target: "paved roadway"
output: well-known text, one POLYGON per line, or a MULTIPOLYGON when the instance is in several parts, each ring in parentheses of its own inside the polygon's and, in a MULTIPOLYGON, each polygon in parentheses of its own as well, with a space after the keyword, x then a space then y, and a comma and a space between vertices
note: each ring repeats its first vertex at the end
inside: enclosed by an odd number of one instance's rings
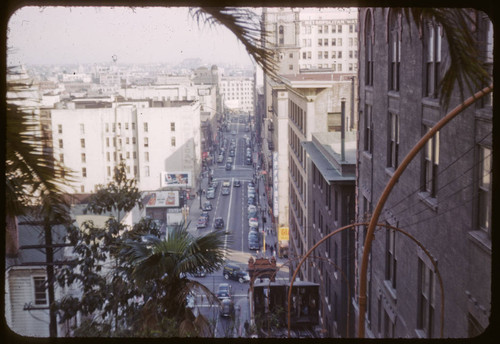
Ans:
MULTIPOLYGON (((199 199, 192 201, 189 219, 191 223, 188 230, 195 235, 200 235, 214 230, 214 221, 216 217, 223 217, 225 225, 224 229, 228 234, 225 238, 225 248, 229 251, 225 261, 239 266, 246 271, 249 257, 256 256, 256 252, 248 249, 247 237, 249 230, 247 212, 247 188, 248 182, 254 180, 254 166, 245 164, 245 136, 250 137, 251 133, 244 131, 245 123, 231 123, 229 132, 224 133, 228 143, 223 163, 212 165, 213 173, 213 180, 218 182, 215 199, 210 200, 213 208, 210 212, 209 226, 204 229, 196 229, 196 221, 200 213, 199 204, 199 199), (230 171, 225 171, 225 164, 229 151, 228 146, 233 137, 236 141, 236 146, 233 166, 230 171), (230 195, 221 195, 222 183, 225 179, 231 182, 230 195), (242 182, 240 187, 233 187, 234 179, 238 179, 242 182), (230 134, 234 130, 236 134, 230 134)), ((225 281, 221 270, 203 277, 195 278, 216 293, 220 283, 229 283, 232 287, 233 299, 235 306, 235 313, 233 318, 221 318, 218 313, 218 306, 209 304, 205 297, 197 295, 195 303, 195 313, 200 312, 206 316, 215 326, 215 337, 245 337, 244 323, 250 319, 248 293, 249 283, 241 284, 233 280, 225 281)), ((265 197, 262 193, 264 187, 259 187, 259 199, 263 205, 265 197)), ((270 235, 265 239, 272 244, 276 241, 275 237, 270 235)), ((279 275, 284 277, 288 275, 288 271, 283 268, 279 275)), ((203 178, 202 187, 207 188, 208 178, 203 178)), ((263 228, 261 219, 259 215, 259 228, 263 228)), ((202 203, 207 199, 202 196, 202 203)), ((271 224, 268 218, 267 224, 271 224)))

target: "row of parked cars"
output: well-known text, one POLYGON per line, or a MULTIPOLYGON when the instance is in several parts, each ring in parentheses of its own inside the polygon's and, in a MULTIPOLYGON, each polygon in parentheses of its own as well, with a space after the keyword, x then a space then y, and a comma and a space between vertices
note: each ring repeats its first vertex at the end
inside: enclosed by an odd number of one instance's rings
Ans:
POLYGON ((247 187, 248 207, 247 211, 248 217, 249 232, 248 235, 248 248, 251 250, 259 250, 261 246, 261 235, 259 231, 258 211, 256 204, 256 196, 255 185, 251 182, 249 182, 247 187))

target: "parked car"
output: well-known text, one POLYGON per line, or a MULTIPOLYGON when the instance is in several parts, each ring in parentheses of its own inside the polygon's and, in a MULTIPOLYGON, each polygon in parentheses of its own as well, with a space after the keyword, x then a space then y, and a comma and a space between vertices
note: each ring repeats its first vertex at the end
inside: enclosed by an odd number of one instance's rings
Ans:
POLYGON ((229 157, 235 157, 235 150, 233 149, 232 148, 229 152, 229 157))
POLYGON ((227 161, 225 168, 225 170, 229 171, 230 170, 232 169, 232 164, 228 162, 227 161))
POLYGON ((231 133, 234 137, 236 135, 236 131, 233 130, 231 133))
POLYGON ((241 185, 241 184, 240 180, 236 179, 235 179, 233 183, 233 187, 240 187, 241 185))
POLYGON ((249 205, 248 208, 248 217, 249 219, 255 217, 256 217, 257 213, 257 207, 254 205, 249 205))
POLYGON ((209 185, 216 190, 218 186, 218 182, 216 181, 211 181, 209 185))
POLYGON ((255 187, 255 184, 251 181, 248 182, 248 187, 255 187))
POLYGON ((240 282, 238 283, 243 283, 247 282, 251 279, 250 278, 247 272, 242 270, 239 266, 230 264, 228 264, 224 266, 223 271, 223 275, 226 280, 232 279, 233 280, 240 282))
POLYGON ((214 223, 214 227, 217 229, 222 229, 224 226, 224 222, 222 217, 216 217, 214 223))
POLYGON ((215 197, 215 189, 213 187, 209 187, 206 192, 206 198, 209 199, 214 199, 215 197))
POLYGON ((203 217, 205 217, 207 220, 208 222, 209 218, 209 213, 207 211, 203 211, 200 216, 203 217))
POLYGON ((202 210, 203 209, 205 211, 211 211, 213 209, 212 204, 210 201, 205 201, 203 204, 202 210))
POLYGON ((230 157, 228 157, 226 161, 228 161, 226 162, 232 164, 233 163, 233 159, 230 155, 230 157))
POLYGON ((231 299, 232 297, 232 288, 230 284, 226 283, 220 283, 218 287, 217 296, 219 300, 226 299, 231 299))
POLYGON ((255 198, 251 197, 248 197, 248 199, 247 204, 250 205, 255 205, 255 198))
POLYGON ((234 302, 230 299, 227 298, 222 300, 220 304, 219 315, 222 317, 232 317, 234 313, 234 302))
POLYGON ((221 193, 223 195, 229 195, 230 193, 230 188, 228 187, 223 187, 221 193))
POLYGON ((260 248, 260 233, 257 231, 250 231, 248 235, 248 246, 250 250, 259 250, 260 248))
POLYGON ((219 163, 223 163, 224 157, 223 155, 219 155, 217 159, 218 164, 219 163))
POLYGON ((196 225, 198 229, 201 228, 206 228, 208 223, 208 219, 204 218, 206 217, 200 217, 197 222, 197 225, 196 225))
POLYGON ((249 226, 252 227, 258 227, 258 219, 254 217, 252 218, 250 218, 249 221, 249 226))

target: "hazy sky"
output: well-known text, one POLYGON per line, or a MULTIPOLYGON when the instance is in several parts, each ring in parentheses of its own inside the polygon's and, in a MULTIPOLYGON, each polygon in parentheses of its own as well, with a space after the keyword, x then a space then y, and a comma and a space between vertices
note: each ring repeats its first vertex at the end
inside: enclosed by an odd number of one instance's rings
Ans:
POLYGON ((147 63, 166 62, 177 63, 186 58, 200 58, 206 62, 224 62, 247 65, 251 63, 244 47, 229 30, 222 26, 212 27, 198 23, 188 14, 188 8, 156 8, 98 7, 24 7, 15 12, 8 22, 7 45, 7 65, 34 64, 67 64, 111 62, 113 54, 118 57, 118 63, 147 63))

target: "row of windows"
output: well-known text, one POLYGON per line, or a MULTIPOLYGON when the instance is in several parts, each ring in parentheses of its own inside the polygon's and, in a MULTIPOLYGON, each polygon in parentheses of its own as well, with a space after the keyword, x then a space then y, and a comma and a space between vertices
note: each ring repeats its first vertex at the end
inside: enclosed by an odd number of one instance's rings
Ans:
MULTIPOLYGON (((317 33, 319 34, 338 33, 342 33, 343 31, 343 26, 345 25, 339 24, 341 25, 337 25, 331 24, 333 25, 318 25, 317 28, 317 33)), ((311 34, 312 32, 312 27, 311 25, 303 24, 302 27, 302 34, 311 34)), ((347 26, 346 24, 349 33, 353 33, 358 32, 358 24, 348 24, 347 26)), ((279 34, 283 34, 284 29, 283 26, 279 26, 279 34)))
POLYGON ((289 120, 290 118, 294 124, 300 129, 303 134, 306 132, 306 112, 299 106, 291 100, 289 100, 289 120))
POLYGON ((289 126, 289 145, 292 150, 295 154, 302 166, 303 166, 303 164, 304 148, 301 146, 299 137, 295 134, 294 130, 289 126))
MULTIPOLYGON (((292 206, 290 210, 292 209, 294 210, 296 215, 299 222, 296 227, 304 228, 305 224, 304 212, 299 202, 298 197, 294 189, 290 183, 289 188, 290 202, 291 206, 292 206)), ((293 218, 290 214, 290 219, 294 219, 293 218)), ((299 238, 298 242, 301 243, 301 241, 299 238)), ((300 246, 300 250, 302 249, 300 246)), ((290 221, 293 222, 295 221, 290 221)), ((303 251, 298 251, 301 252, 303 251)))
MULTIPOLYGON (((342 51, 318 51, 317 54, 317 58, 320 59, 326 59, 330 58, 334 59, 339 58, 340 60, 344 56, 342 51)), ((308 59, 312 59, 312 52, 310 51, 303 51, 302 54, 302 58, 303 60, 308 59)), ((348 57, 351 58, 357 59, 357 50, 352 50, 348 51, 348 57)))

